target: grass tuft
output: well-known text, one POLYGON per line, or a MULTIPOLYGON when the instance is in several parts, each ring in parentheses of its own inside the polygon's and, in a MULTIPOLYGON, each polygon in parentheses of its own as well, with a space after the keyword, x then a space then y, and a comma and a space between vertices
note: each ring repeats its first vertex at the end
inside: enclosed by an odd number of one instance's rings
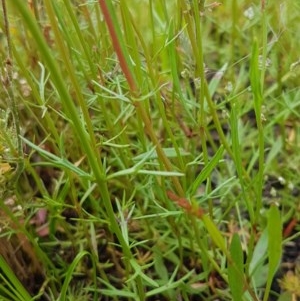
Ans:
POLYGON ((124 1, 84 1, 78 0, 44 1, 2 0, 2 9, 0 41, 1 74, 0 127, 0 300, 180 300, 282 300, 296 298, 299 269, 293 250, 299 242, 299 181, 298 177, 299 147, 299 32, 297 28, 300 16, 298 3, 284 2, 277 5, 263 1, 256 3, 247 0, 215 2, 193 0, 165 1, 140 0, 124 1))

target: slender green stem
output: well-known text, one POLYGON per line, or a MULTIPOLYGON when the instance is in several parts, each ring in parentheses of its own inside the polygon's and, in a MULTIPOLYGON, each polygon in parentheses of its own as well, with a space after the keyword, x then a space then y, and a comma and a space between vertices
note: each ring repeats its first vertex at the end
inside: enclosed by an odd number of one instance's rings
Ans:
MULTIPOLYGON (((17 0, 12 3, 22 16, 33 36, 35 36, 35 40, 39 47, 41 55, 43 57, 48 68, 51 73, 52 80, 58 92, 65 111, 70 119, 77 134, 78 138, 81 142, 81 146, 89 161, 89 163, 96 181, 99 186, 99 190, 101 193, 103 205, 105 206, 110 222, 110 226, 112 230, 116 235, 123 249, 125 257, 132 258, 130 250, 123 237, 114 214, 114 211, 111 202, 110 194, 108 190, 106 179, 106 173, 104 169, 97 150, 95 146, 94 136, 91 128, 89 126, 89 135, 87 132, 81 120, 76 107, 65 85, 65 82, 51 53, 37 25, 34 21, 25 3, 21 0, 17 0)), ((53 13, 50 2, 46 1, 45 3, 50 13, 53 13)), ((54 24, 54 29, 56 36, 60 36, 58 30, 54 24)), ((64 51, 64 47, 62 41, 59 41, 62 51, 64 51)), ((81 104, 83 109, 85 108, 85 104, 81 104)), ((54 16, 51 21, 55 23, 54 16)), ((87 124, 89 124, 88 117, 87 115, 87 124)), ((66 56, 66 63, 68 60, 66 56)), ((67 56, 67 54, 62 53, 67 56)))
MULTIPOLYGON (((17 150, 16 154, 17 160, 16 164, 17 164, 15 172, 10 180, 11 184, 15 184, 22 172, 24 167, 23 158, 23 147, 21 139, 20 123, 18 110, 14 93, 13 76, 13 66, 14 68, 12 52, 11 37, 9 27, 9 22, 7 14, 6 0, 2 0, 2 7, 4 20, 4 24, 5 34, 7 42, 8 55, 5 63, 6 71, 6 82, 3 86, 6 91, 7 91, 9 108, 11 111, 15 133, 16 139, 16 146, 17 150)), ((10 149, 12 153, 15 153, 14 149, 10 149)))
MULTIPOLYGON (((100 5, 110 33, 115 50, 119 59, 120 65, 125 76, 128 82, 133 98, 138 98, 139 92, 137 86, 136 80, 130 67, 128 55, 126 50, 124 46, 120 42, 122 39, 120 32, 115 25, 117 23, 113 17, 114 15, 112 6, 110 1, 98 0, 100 5)), ((133 105, 135 105, 138 116, 140 116, 145 126, 146 132, 149 136, 151 141, 156 147, 157 155, 167 171, 171 171, 173 169, 171 163, 165 154, 161 145, 152 126, 150 118, 142 104, 138 101, 134 101, 133 105)), ((179 195, 184 196, 184 192, 180 183, 177 177, 172 176, 173 183, 176 190, 179 195)))

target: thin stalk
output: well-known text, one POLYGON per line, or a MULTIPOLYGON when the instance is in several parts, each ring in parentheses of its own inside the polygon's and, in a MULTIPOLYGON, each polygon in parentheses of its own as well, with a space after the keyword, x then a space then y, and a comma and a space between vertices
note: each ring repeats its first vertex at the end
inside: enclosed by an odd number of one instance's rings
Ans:
POLYGON ((117 55, 119 60, 120 66, 126 78, 130 88, 130 90, 136 94, 138 90, 137 85, 136 79, 134 77, 129 57, 124 55, 126 52, 125 48, 123 44, 119 42, 121 38, 121 33, 117 29, 117 27, 113 24, 117 24, 113 14, 113 7, 111 1, 99 0, 99 4, 100 6, 110 34, 112 43, 117 55))
MULTIPOLYGON (((80 118, 73 100, 68 91, 57 64, 48 47, 48 46, 43 38, 42 34, 34 20, 25 3, 21 0, 14 0, 12 3, 18 12, 22 15, 23 19, 26 23, 28 29, 34 37, 41 55, 43 58, 51 74, 52 81, 56 88, 60 97, 64 109, 70 119, 80 141, 82 148, 88 159, 92 171, 99 188, 104 206, 110 222, 110 228, 116 235, 122 247, 126 259, 127 258, 134 258, 129 247, 124 239, 114 214, 114 211, 111 203, 110 194, 108 190, 106 179, 106 174, 101 161, 98 150, 94 146, 93 133, 89 136, 80 118)), ((49 1, 46 1, 47 7, 51 10, 49 1)), ((52 22, 55 21, 54 16, 52 16, 52 22)), ((59 31, 55 33, 59 35, 59 31)))
POLYGON ((80 44, 84 51, 85 57, 88 63, 94 79, 96 79, 96 71, 95 64, 92 62, 91 49, 88 48, 88 44, 85 41, 80 28, 79 27, 78 22, 74 13, 74 8, 70 5, 70 1, 68 0, 63 0, 68 13, 71 19, 76 32, 76 34, 80 42, 80 44))
POLYGON ((251 81, 251 85, 254 101, 254 107, 255 111, 257 128, 258 136, 258 151, 259 155, 258 162, 258 170, 254 186, 256 193, 256 221, 258 221, 260 213, 260 209, 262 208, 262 194, 263 184, 264 162, 264 132, 263 127, 262 104, 263 99, 262 96, 262 90, 260 77, 259 62, 258 42, 255 37, 253 44, 251 63, 251 70, 250 75, 251 81))
POLYGON ((136 82, 141 88, 143 83, 142 65, 140 57, 139 48, 137 44, 134 32, 133 20, 132 19, 126 3, 128 1, 121 0, 120 3, 120 9, 122 16, 123 25, 125 38, 126 38, 126 44, 131 46, 130 47, 130 54, 131 58, 134 62, 134 65, 131 71, 134 73, 136 82))
MULTIPOLYGON (((86 124, 87 130, 92 149, 96 149, 95 135, 94 136, 93 128, 86 103, 83 97, 80 86, 77 80, 75 75, 76 73, 72 65, 69 57, 70 55, 67 50, 63 39, 59 29, 58 24, 54 10, 53 5, 50 0, 46 0, 44 3, 50 20, 56 43, 61 54, 72 83, 72 85, 75 90, 78 102, 82 111, 84 118, 86 124)), ((97 160, 99 161, 99 154, 97 160)))
MULTIPOLYGON (((200 87, 196 89, 195 94, 196 94, 195 98, 199 101, 198 121, 199 129, 199 133, 203 155, 204 164, 207 164, 209 160, 207 145, 207 141, 206 134, 207 134, 206 125, 205 96, 206 98, 205 89, 206 81, 203 54, 202 36, 201 21, 199 11, 204 12, 204 1, 200 2, 196 0, 192 0, 190 12, 186 4, 186 1, 182 0, 181 3, 183 12, 186 22, 187 26, 186 26, 189 37, 191 44, 193 53, 195 60, 195 67, 194 80, 200 79, 200 87)), ((211 200, 209 200, 209 213, 212 218, 213 215, 213 208, 211 200)), ((208 181, 207 191, 209 194, 210 188, 210 181, 208 181)))
MULTIPOLYGON (((6 71, 6 82, 3 86, 7 93, 8 99, 8 106, 11 112, 13 120, 13 125, 15 133, 16 139, 16 146, 17 150, 15 156, 17 160, 16 164, 16 168, 10 180, 11 184, 15 184, 22 172, 24 168, 23 155, 23 148, 21 138, 20 123, 19 116, 14 93, 13 76, 13 57, 12 52, 11 37, 9 27, 9 22, 7 12, 6 1, 2 0, 2 7, 4 22, 4 27, 5 35, 7 43, 7 58, 5 63, 6 71)), ((14 146, 11 150, 12 153, 15 153, 14 146)))
MULTIPOLYGON (((169 138, 171 141, 174 148, 176 152, 180 168, 183 171, 185 167, 183 159, 180 153, 179 147, 173 134, 171 129, 170 124, 167 118, 166 113, 161 95, 161 90, 156 91, 154 99, 157 107, 159 111, 159 115, 162 119, 163 126, 167 133, 169 138)), ((146 62, 148 66, 149 77, 150 77, 153 87, 157 87, 157 76, 154 72, 154 68, 151 68, 151 64, 152 64, 150 56, 147 49, 146 44, 139 30, 132 21, 132 24, 138 37, 142 47, 146 62)), ((172 66, 176 66, 175 55, 175 47, 173 43, 169 43, 170 54, 170 58, 172 66)), ((172 77, 175 78, 174 82, 179 80, 176 74, 172 77)), ((154 37, 155 41, 157 39, 154 37)), ((173 70, 175 68, 172 68, 172 72, 173 70)))
POLYGON ((264 121, 261 110, 263 103, 263 96, 265 77, 266 68, 267 54, 267 21, 266 19, 265 4, 263 0, 262 2, 262 59, 261 73, 260 82, 260 94, 261 98, 259 106, 259 111, 257 114, 258 119, 257 122, 258 131, 259 145, 259 167, 258 182, 259 184, 257 193, 259 196, 259 200, 258 204, 257 213, 259 212, 262 206, 262 197, 264 177, 265 155, 264 133, 264 129, 263 125, 264 121))
MULTIPOLYGON (((12 49, 14 58, 20 70, 22 71, 25 78, 32 91, 34 98, 37 102, 37 103, 41 108, 45 106, 46 99, 45 101, 44 96, 45 95, 41 95, 41 92, 37 89, 35 84, 29 71, 25 66, 22 60, 21 55, 12 44, 12 49)), ((59 135, 55 126, 55 122, 54 121, 49 115, 50 114, 45 114, 44 116, 45 120, 45 124, 47 124, 47 131, 43 125, 42 127, 45 132, 45 134, 49 135, 49 131, 53 136, 55 141, 59 141, 59 135)), ((53 143, 52 147, 56 150, 57 150, 57 146, 53 143)), ((39 83, 40 85, 44 84, 45 85, 47 83, 39 83)), ((40 119, 36 121, 40 122, 40 119)), ((32 117, 35 118, 37 117, 32 117)))
POLYGON ((38 1, 31 1, 32 8, 34 12, 35 18, 36 19, 38 24, 39 24, 40 27, 41 23, 41 20, 39 12, 38 3, 38 1))
POLYGON ((32 244, 34 249, 36 252, 37 258, 42 262, 48 265, 55 277, 58 277, 57 272, 57 270, 54 265, 52 261, 41 248, 38 243, 31 234, 27 231, 25 226, 21 222, 14 214, 11 209, 5 204, 4 200, 0 199, 0 205, 1 209, 4 213, 9 219, 11 221, 14 228, 19 233, 25 236, 28 240, 32 244))
MULTIPOLYGON (((227 140, 222 128, 216 109, 216 106, 210 96, 207 83, 206 85, 205 83, 205 89, 206 99, 208 103, 210 109, 210 113, 212 117, 221 142, 228 153, 232 160, 236 161, 235 155, 234 154, 227 140)), ((249 175, 245 169, 244 166, 241 166, 242 170, 242 173, 245 178, 245 180, 249 185, 248 190, 252 184, 250 183, 251 179, 250 179, 249 175)), ((250 210, 249 213, 251 222, 252 220, 253 222, 254 214, 253 207, 249 206, 250 210)), ((248 198, 245 200, 247 204, 251 204, 250 197, 250 196, 247 192, 244 196, 248 198)))
MULTIPOLYGON (((231 9, 232 12, 231 17, 232 22, 231 27, 231 64, 234 64, 235 60, 236 52, 236 40, 238 31, 237 30, 239 13, 237 4, 237 0, 232 0, 231 9)), ((233 83, 235 79, 234 68, 231 68, 229 69, 231 80, 233 83)))
MULTIPOLYGON (((63 0, 69 16, 71 20, 74 27, 76 33, 76 37, 78 37, 79 43, 79 47, 82 47, 86 60, 88 63, 89 69, 91 73, 91 77, 85 70, 87 69, 83 66, 79 69, 82 70, 89 85, 91 84, 91 80, 97 81, 96 70, 96 66, 92 60, 91 49, 87 48, 89 44, 85 41, 82 32, 79 26, 77 18, 71 5, 69 0, 63 0)), ((103 115, 105 116, 104 119, 112 135, 116 135, 123 129, 119 125, 119 123, 117 127, 112 124, 112 118, 108 115, 109 111, 105 106, 106 102, 102 100, 100 103, 103 115)), ((61 26, 65 32, 65 37, 68 41, 69 48, 73 43, 74 38, 67 36, 71 28, 65 28, 62 17, 59 12, 59 8, 56 8, 56 15, 60 22, 61 26)), ((78 56, 77 51, 74 53, 77 58, 77 62, 80 66, 82 64, 81 62, 82 58, 78 56)), ((127 162, 127 156, 123 156, 123 151, 118 155, 121 157, 123 162, 127 162)), ((124 140, 125 136, 121 134, 122 144, 127 144, 130 142, 124 140)), ((96 84, 92 88, 98 89, 96 84)), ((73 45, 74 49, 78 47, 77 45, 73 45)), ((86 17, 88 13, 87 10, 85 13, 86 17)))
MULTIPOLYGON (((126 78, 130 88, 133 98, 137 99, 139 95, 138 85, 132 71, 132 68, 128 67, 132 64, 130 64, 128 55, 123 43, 119 43, 122 39, 120 31, 115 24, 117 24, 116 19, 114 16, 113 7, 110 1, 99 0, 99 4, 102 10, 105 19, 107 24, 108 29, 110 33, 113 45, 119 60, 121 68, 126 78)), ((145 128, 146 132, 155 146, 158 157, 163 164, 165 169, 170 172, 173 168, 171 163, 165 154, 163 150, 162 146, 157 137, 152 126, 151 120, 145 109, 141 103, 137 101, 133 101, 134 106, 135 104, 137 114, 143 121, 145 128)), ((184 192, 180 183, 177 177, 172 176, 171 178, 175 188, 177 192, 180 196, 184 196, 184 192)))

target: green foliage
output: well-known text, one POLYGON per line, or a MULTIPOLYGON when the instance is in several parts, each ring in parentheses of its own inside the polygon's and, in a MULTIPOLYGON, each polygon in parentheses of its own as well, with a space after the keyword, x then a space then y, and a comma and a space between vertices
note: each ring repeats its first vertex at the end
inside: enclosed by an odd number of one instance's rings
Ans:
POLYGON ((244 276, 244 259, 242 247, 240 239, 237 233, 235 233, 232 238, 232 241, 230 245, 230 254, 232 262, 229 262, 228 271, 228 282, 232 293, 232 297, 234 301, 241 300, 243 299, 243 292, 244 288, 241 284, 241 280, 244 276))
POLYGON ((10 267, 7 263, 2 256, 0 256, 1 278, 2 284, 1 282, 0 289, 1 299, 3 298, 2 297, 7 295, 7 299, 5 300, 12 300, 27 301, 32 300, 31 297, 24 287, 20 282, 13 271, 12 271, 10 267), (6 286, 7 283, 7 288, 6 286))
POLYGON ((1 262, 0 300, 17 300, 118 300, 269 300, 271 294, 282 300, 295 293, 284 278, 280 283, 286 293, 272 292, 286 241, 282 236, 282 226, 297 215, 299 203, 294 187, 298 186, 299 138, 299 33, 299 5, 289 1, 276 5, 262 1, 257 5, 250 1, 225 1, 221 3, 195 0, 163 1, 142 0, 122 1, 83 1, 79 0, 43 1, 3 1, 7 6, 1 25, 2 31, 0 48, 1 68, 0 165, 0 256, 1 262), (7 255, 16 245, 20 246, 14 258, 7 255), (30 276, 36 276, 41 280, 34 285, 30 276), (25 261, 30 272, 24 274, 25 261))
POLYGON ((282 254, 282 223, 279 208, 275 205, 271 205, 268 214, 268 223, 267 227, 268 235, 268 273, 266 289, 264 296, 264 300, 268 300, 269 292, 272 282, 274 276, 279 266, 281 260, 282 254))

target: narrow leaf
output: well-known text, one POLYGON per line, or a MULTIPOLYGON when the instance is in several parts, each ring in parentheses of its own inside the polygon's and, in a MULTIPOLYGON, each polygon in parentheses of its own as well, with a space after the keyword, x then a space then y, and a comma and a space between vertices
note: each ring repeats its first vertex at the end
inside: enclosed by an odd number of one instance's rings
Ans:
MULTIPOLYGON (((16 299, 14 300, 17 300, 17 298, 21 301, 28 301, 32 300, 31 296, 29 294, 17 277, 16 277, 14 272, 12 271, 10 267, 2 256, 0 254, 0 267, 2 271, 1 274, 3 273, 6 276, 9 281, 11 285, 9 286, 13 289, 12 290, 16 296, 16 299)), ((9 284, 8 281, 7 284, 9 284)))
POLYGON ((224 148, 225 147, 221 146, 216 153, 209 163, 207 164, 192 184, 190 190, 190 195, 194 195, 197 190, 202 182, 210 175, 213 170, 217 165, 221 159, 223 154, 224 148))
POLYGON ((262 266, 266 258, 265 254, 267 253, 268 243, 268 236, 267 229, 265 229, 262 233, 255 247, 249 267, 249 272, 251 277, 255 274, 258 269, 262 266))
POLYGON ((221 233, 213 222, 208 215, 203 215, 202 220, 206 228, 215 244, 226 254, 228 254, 228 253, 226 246, 225 241, 221 233))
POLYGON ((269 274, 272 278, 273 277, 277 269, 281 259, 282 253, 282 225, 280 213, 279 209, 276 205, 272 205, 270 209, 268 215, 268 231, 269 241, 268 245, 269 267, 269 274))
MULTIPOLYGON (((73 261, 70 265, 66 273, 65 279, 61 289, 61 292, 58 301, 62 301, 67 300, 67 292, 70 286, 70 283, 74 275, 76 268, 82 259, 82 258, 86 256, 86 255, 91 257, 91 260, 93 264, 93 277, 95 288, 95 292, 97 292, 96 273, 96 269, 95 262, 93 258, 89 252, 85 251, 80 251, 77 255, 73 261)), ((96 293, 93 299, 98 300, 97 293, 96 293)))
POLYGON ((272 205, 268 212, 268 222, 267 226, 268 236, 268 253, 269 265, 267 283, 265 292, 263 300, 266 301, 268 300, 270 290, 273 278, 279 266, 282 254, 282 223, 279 209, 276 205, 272 205))
POLYGON ((232 239, 232 241, 230 247, 231 262, 229 262, 228 269, 228 277, 229 285, 232 295, 233 301, 238 301, 242 300, 243 292, 243 288, 241 276, 242 278, 244 274, 243 263, 244 259, 243 258, 243 253, 241 244, 240 239, 237 233, 235 233, 232 239))

